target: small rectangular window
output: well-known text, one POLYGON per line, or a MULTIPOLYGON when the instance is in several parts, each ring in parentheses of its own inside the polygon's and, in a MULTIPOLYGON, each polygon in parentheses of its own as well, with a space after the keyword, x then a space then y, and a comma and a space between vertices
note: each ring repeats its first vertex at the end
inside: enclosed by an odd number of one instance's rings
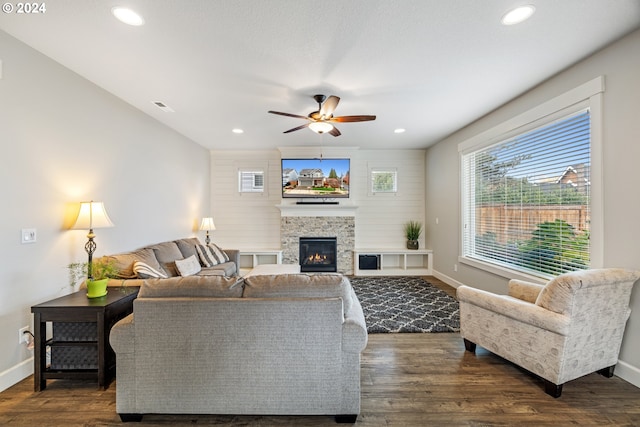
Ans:
POLYGON ((239 170, 239 192, 243 193, 246 192, 264 192, 264 171, 248 170, 239 170))
POLYGON ((389 169, 371 169, 371 193, 397 193, 397 169, 387 168, 389 169))

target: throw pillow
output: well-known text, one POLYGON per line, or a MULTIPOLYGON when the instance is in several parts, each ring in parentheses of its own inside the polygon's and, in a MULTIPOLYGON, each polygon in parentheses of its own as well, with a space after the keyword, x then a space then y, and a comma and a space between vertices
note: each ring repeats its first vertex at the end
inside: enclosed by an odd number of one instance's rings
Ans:
POLYGON ((198 260, 195 255, 189 257, 181 260, 176 260, 175 263, 177 269, 180 275, 184 277, 189 276, 196 274, 201 271, 201 266, 198 260))
POLYGON ((141 261, 135 261, 133 265, 133 271, 139 279, 160 278, 166 278, 168 277, 165 273, 160 271, 141 261))
POLYGON ((196 245, 196 249, 200 258, 202 265, 206 267, 211 267, 229 261, 229 259, 225 252, 220 249, 217 245, 213 244, 207 245, 196 245))

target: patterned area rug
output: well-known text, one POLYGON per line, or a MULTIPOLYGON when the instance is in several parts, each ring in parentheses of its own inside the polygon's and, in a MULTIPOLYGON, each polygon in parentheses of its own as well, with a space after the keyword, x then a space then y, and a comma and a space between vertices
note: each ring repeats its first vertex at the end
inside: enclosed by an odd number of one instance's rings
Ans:
POLYGON ((459 305, 457 300, 423 279, 416 277, 354 277, 349 279, 362 305, 367 325, 368 333, 415 333, 438 332, 459 332, 459 305))

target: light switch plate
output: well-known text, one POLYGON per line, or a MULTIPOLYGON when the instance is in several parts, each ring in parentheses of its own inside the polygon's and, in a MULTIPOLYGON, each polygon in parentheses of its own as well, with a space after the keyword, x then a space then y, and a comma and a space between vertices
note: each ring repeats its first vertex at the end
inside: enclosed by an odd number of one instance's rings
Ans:
POLYGON ((20 241, 24 244, 31 243, 35 243, 37 240, 37 233, 35 228, 32 228, 28 229, 22 229, 22 241, 20 241))

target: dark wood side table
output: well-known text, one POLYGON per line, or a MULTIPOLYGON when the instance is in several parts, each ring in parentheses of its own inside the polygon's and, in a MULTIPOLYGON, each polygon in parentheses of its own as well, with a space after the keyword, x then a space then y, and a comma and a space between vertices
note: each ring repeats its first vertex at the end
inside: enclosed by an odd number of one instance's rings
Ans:
POLYGON ((34 378, 35 392, 46 389, 46 379, 72 378, 97 379, 99 388, 106 389, 115 375, 115 354, 109 343, 109 336, 112 326, 118 321, 133 312, 133 302, 139 292, 139 287, 111 287, 104 297, 89 299, 86 295, 86 289, 33 306, 30 311, 34 314, 35 344, 34 365, 34 378), (54 351, 58 354, 65 352, 64 363, 53 364, 54 351), (54 333, 52 339, 46 340, 47 322, 52 322, 54 333), (46 366, 46 350, 48 346, 52 351, 52 365, 46 366), (56 325, 58 330, 65 329, 62 334, 56 334, 56 325), (81 332, 74 333, 74 328, 81 332))

